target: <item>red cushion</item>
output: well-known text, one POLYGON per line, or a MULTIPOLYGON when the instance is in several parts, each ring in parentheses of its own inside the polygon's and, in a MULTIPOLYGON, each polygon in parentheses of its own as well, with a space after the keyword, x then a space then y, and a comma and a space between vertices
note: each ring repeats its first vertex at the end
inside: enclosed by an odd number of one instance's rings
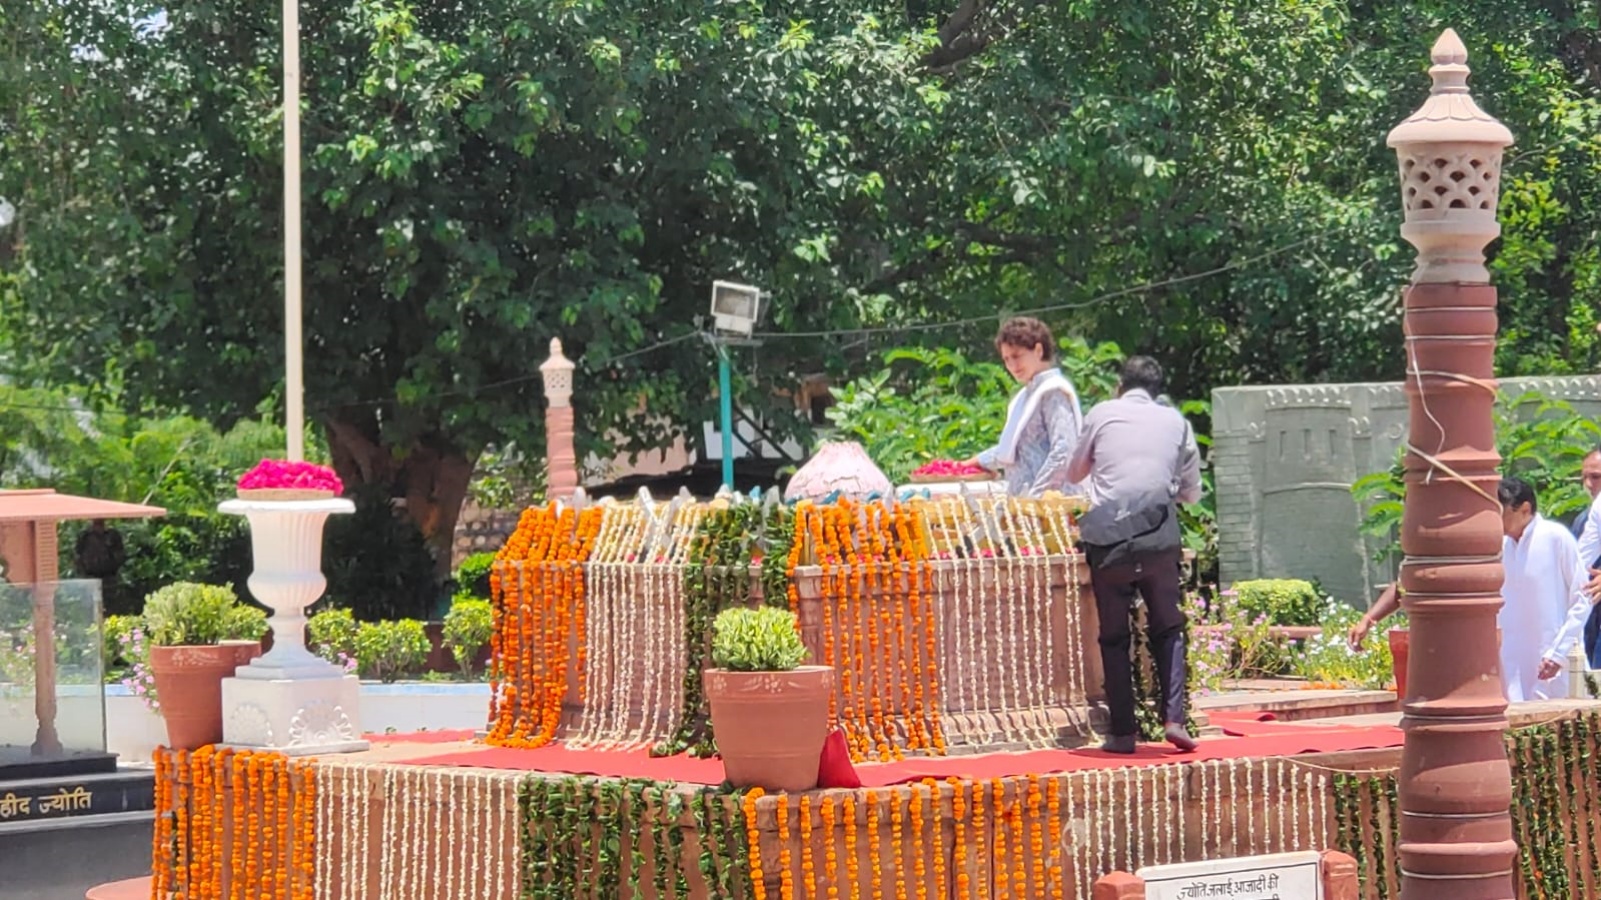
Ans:
POLYGON ((832 729, 825 741, 820 759, 819 778, 819 788, 843 788, 858 789, 862 787, 862 783, 851 761, 843 730, 837 729, 832 729))

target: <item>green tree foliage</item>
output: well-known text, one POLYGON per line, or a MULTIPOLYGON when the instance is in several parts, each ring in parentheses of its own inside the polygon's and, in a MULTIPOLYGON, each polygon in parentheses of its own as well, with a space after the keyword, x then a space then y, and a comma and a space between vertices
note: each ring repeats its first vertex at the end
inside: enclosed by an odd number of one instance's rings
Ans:
MULTIPOLYGON (((964 459, 997 442, 1003 429, 1008 402, 1018 386, 999 362, 973 361, 958 351, 944 348, 905 347, 881 354, 882 368, 832 390, 836 402, 826 414, 840 436, 861 443, 871 457, 895 483, 902 483, 913 469, 934 459, 964 459)), ((1105 343, 1092 347, 1080 338, 1061 338, 1059 364, 1078 390, 1084 410, 1113 395, 1117 380, 1115 366, 1123 357, 1116 344, 1105 343)))
MULTIPOLYGON (((347 482, 392 488, 436 549, 444 549, 478 452, 493 440, 538 446, 540 389, 534 370, 555 333, 584 361, 584 443, 612 434, 628 449, 654 447, 708 417, 713 380, 702 348, 609 361, 662 340, 691 335, 713 278, 733 275, 774 289, 773 323, 853 326, 862 318, 849 302, 817 305, 876 272, 885 203, 874 156, 892 151, 896 131, 929 128, 941 93, 916 72, 925 37, 858 4, 820 4, 801 21, 749 2, 620 4, 491 2, 446 10, 391 0, 304 4, 307 386, 337 467, 347 482), (631 419, 641 400, 661 417, 631 419), (864 238, 840 235, 842 221, 864 238)), ((31 125, 6 142, 5 189, 27 194, 19 278, 7 296, 13 334, 55 376, 91 382, 110 370, 128 404, 151 399, 228 421, 276 390, 281 369, 277 8, 243 1, 168 10, 170 29, 141 39, 131 23, 86 0, 27 3, 8 19, 22 76, 0 106, 31 125)), ((769 382, 792 386, 792 362, 815 351, 794 347, 769 353, 741 387, 758 396, 769 382)))
MULTIPOLYGON (((1398 240, 1399 192, 1385 133, 1423 100, 1427 46, 1444 26, 1456 26, 1470 49, 1476 96, 1519 137, 1505 164, 1502 239, 1492 257, 1503 303, 1505 371, 1586 371, 1596 364, 1601 158, 1601 48, 1594 4, 1453 0, 1384 4, 1353 0, 1128 2, 997 0, 604 3, 503 0, 447 8, 389 0, 303 3, 307 378, 313 413, 343 478, 397 495, 441 560, 476 458, 485 445, 540 447, 538 363, 557 333, 578 360, 581 450, 654 448, 714 417, 713 367, 694 334, 713 278, 733 276, 771 289, 765 344, 741 355, 736 391, 757 412, 778 410, 799 374, 858 365, 874 339, 908 323, 955 322, 918 339, 979 358, 1001 312, 1049 306, 1052 325, 1167 362, 1174 396, 1200 397, 1220 383, 1395 378, 1403 371, 1398 296, 1412 253, 1398 240)), ((129 409, 156 403, 226 424, 278 395, 281 370, 277 7, 235 0, 169 10, 169 30, 140 35, 141 9, 77 0, 20 0, 0 10, 0 194, 17 202, 18 219, 0 242, 0 350, 23 379, 94 385, 129 409)), ((805 427, 795 416, 770 417, 778 433, 805 427)))

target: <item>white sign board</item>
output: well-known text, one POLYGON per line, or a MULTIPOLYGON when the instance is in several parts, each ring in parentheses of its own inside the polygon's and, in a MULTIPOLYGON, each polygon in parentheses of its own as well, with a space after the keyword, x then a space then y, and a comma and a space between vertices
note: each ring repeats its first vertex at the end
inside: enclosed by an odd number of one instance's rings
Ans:
POLYGON ((1309 851, 1148 867, 1138 870, 1135 874, 1146 882, 1146 900, 1198 900, 1202 898, 1225 898, 1229 900, 1322 900, 1321 854, 1309 851))

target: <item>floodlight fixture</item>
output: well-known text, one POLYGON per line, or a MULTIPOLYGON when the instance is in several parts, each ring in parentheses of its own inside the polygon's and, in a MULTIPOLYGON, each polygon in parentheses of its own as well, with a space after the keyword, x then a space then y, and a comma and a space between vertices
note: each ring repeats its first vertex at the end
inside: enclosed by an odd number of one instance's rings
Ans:
POLYGON ((761 312, 761 290, 756 287, 718 280, 713 285, 711 308, 715 328, 718 332, 743 337, 750 337, 761 312))

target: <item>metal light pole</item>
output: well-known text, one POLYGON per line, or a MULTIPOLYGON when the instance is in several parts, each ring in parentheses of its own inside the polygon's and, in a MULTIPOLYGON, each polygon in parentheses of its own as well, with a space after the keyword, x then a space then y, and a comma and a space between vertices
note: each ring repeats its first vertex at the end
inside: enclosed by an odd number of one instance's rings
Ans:
POLYGON ((733 491, 733 433, 731 370, 731 362, 727 342, 723 340, 714 340, 718 358, 722 479, 723 488, 733 491))
POLYGON ((283 0, 284 158, 284 286, 287 458, 293 462, 304 458, 304 410, 301 258, 300 98, 299 91, 300 69, 298 0, 283 0))
POLYGON ((761 292, 758 288, 718 280, 713 285, 711 308, 715 332, 710 338, 718 355, 720 423, 723 489, 732 491, 734 487, 733 458, 733 397, 729 348, 732 342, 748 343, 760 314, 761 292))
POLYGON ((1406 497, 1402 528, 1404 606, 1409 614, 1411 647, 1402 725, 1405 735, 1399 785, 1402 900, 1511 900, 1517 853, 1509 812, 1511 784, 1504 742, 1506 701, 1500 678, 1497 624, 1502 580, 1498 458, 1493 417, 1497 295, 1484 264, 1483 248, 1500 234, 1496 214, 1502 151, 1514 141, 1508 129, 1478 108, 1467 88, 1466 49, 1454 31, 1446 30, 1432 48, 1432 94, 1419 110, 1389 133, 1388 144, 1398 152, 1405 218, 1401 235, 1418 249, 1418 264, 1403 298, 1410 428, 1405 461, 1406 497))

